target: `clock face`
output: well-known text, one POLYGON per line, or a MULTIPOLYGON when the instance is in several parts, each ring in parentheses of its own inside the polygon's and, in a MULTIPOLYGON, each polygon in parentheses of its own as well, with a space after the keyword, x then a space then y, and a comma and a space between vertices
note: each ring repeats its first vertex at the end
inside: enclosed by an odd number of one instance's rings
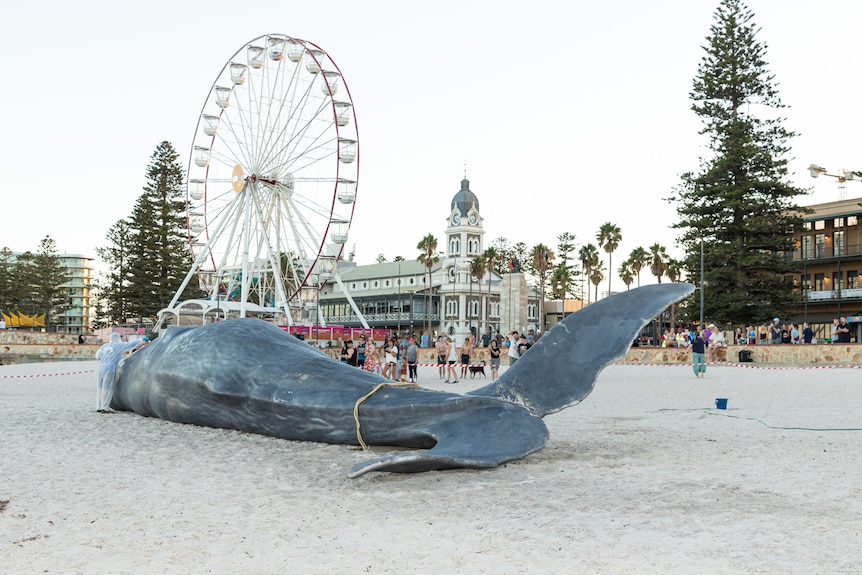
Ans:
POLYGON ((450 282, 453 282, 455 278, 455 268, 453 267, 448 270, 448 278, 450 282))
POLYGON ((470 213, 469 222, 471 225, 475 225, 477 222, 477 217, 475 213, 471 214, 470 213))
POLYGON ((452 216, 452 220, 453 224, 457 224, 456 225, 460 223, 460 214, 456 213, 452 216))

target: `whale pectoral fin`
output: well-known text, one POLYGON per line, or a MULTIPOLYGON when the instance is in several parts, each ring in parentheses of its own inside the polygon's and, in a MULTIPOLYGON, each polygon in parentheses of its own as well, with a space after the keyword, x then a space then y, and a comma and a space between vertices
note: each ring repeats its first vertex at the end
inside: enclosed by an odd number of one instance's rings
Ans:
POLYGON ((371 471, 383 471, 401 473, 409 473, 458 468, 488 468, 497 466, 504 462, 523 457, 543 447, 548 437, 548 430, 540 418, 531 415, 524 409, 514 405, 502 403, 498 406, 490 406, 475 410, 461 412, 432 424, 437 428, 429 428, 426 432, 437 440, 436 446, 426 451, 403 452, 359 463, 351 468, 348 477, 354 478, 371 471))

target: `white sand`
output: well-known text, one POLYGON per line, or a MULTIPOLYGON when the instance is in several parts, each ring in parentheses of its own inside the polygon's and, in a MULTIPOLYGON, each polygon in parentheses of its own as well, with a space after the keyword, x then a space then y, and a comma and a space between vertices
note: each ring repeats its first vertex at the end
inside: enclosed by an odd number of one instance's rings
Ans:
MULTIPOLYGON (((699 380, 685 367, 612 366, 602 373, 594 393, 580 405, 546 418, 551 440, 540 452, 494 469, 401 474, 374 473, 352 480, 345 476, 351 465, 370 456, 347 446, 287 441, 237 432, 177 424, 130 414, 95 414, 95 362, 0 366, 0 500, 9 500, 0 517, 0 574, 200 573, 237 574, 300 573, 659 573, 862 574, 862 373, 859 369, 769 370, 711 366, 705 380, 699 380), (728 411, 714 410, 715 397, 729 397, 728 411), (53 374, 69 375, 12 379, 3 376, 53 374)), ((431 367, 419 373, 427 387, 464 391, 481 381, 442 386, 431 367)))

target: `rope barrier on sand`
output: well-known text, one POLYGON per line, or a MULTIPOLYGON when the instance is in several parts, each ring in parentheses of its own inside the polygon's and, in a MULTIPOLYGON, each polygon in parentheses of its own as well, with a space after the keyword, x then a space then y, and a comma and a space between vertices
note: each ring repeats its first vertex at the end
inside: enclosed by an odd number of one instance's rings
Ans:
POLYGON ((839 364, 804 366, 777 366, 755 365, 747 363, 722 362, 690 363, 643 363, 615 362, 611 365, 636 366, 667 367, 686 367, 691 368, 696 365, 733 367, 749 369, 770 370, 801 370, 824 369, 862 369, 862 365, 848 364, 839 364))
POLYGON ((0 375, 0 379, 15 379, 30 378, 51 377, 86 374, 91 373, 95 373, 95 370, 84 370, 86 371, 81 371, 58 373, 39 374, 17 375, 0 375))

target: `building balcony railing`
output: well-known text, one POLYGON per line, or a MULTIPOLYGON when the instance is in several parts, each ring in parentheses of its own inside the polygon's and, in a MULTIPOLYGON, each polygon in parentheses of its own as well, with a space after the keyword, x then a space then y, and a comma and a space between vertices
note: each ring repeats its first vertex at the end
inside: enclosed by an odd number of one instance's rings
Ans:
POLYGON ((793 251, 792 256, 793 261, 812 261, 832 259, 839 257, 855 257, 862 256, 862 244, 854 244, 835 247, 834 245, 825 245, 813 246, 806 250, 798 249, 793 251))
MULTIPOLYGON (((407 312, 389 312, 385 313, 379 313, 363 314, 366 321, 370 324, 380 325, 381 324, 396 324, 394 323, 408 324, 412 321, 414 323, 424 323, 430 320, 432 324, 439 323, 440 319, 439 314, 412 313, 407 312)), ((325 316, 327 324, 342 325, 362 324, 357 315, 352 314, 341 315, 325 316)))
POLYGON ((847 288, 849 289, 833 290, 813 290, 807 292, 806 296, 808 301, 816 301, 842 299, 862 299, 862 288, 847 288))

